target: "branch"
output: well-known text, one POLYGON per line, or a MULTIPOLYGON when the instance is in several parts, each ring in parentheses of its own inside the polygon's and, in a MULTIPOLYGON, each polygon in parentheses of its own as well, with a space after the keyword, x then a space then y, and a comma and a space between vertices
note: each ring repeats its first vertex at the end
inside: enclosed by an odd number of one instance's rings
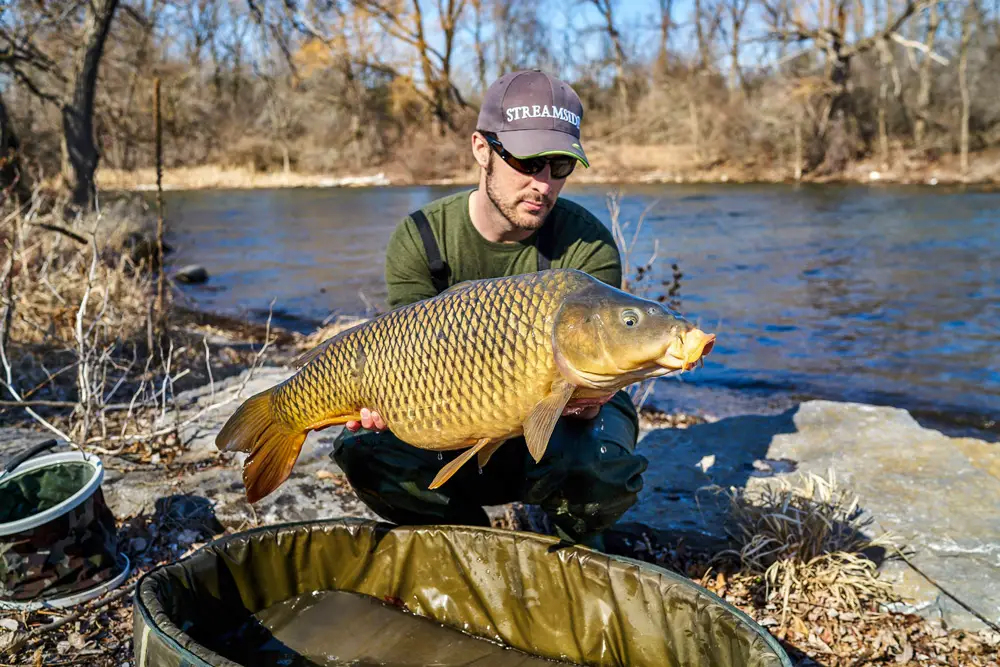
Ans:
POLYGON ((948 65, 950 61, 930 49, 926 44, 905 38, 895 31, 888 36, 893 40, 907 48, 919 50, 935 61, 942 65, 948 65))
POLYGON ((916 2, 909 0, 903 10, 895 19, 890 26, 872 36, 857 42, 847 49, 845 49, 845 57, 866 51, 875 46, 876 42, 889 38, 892 34, 897 32, 905 22, 911 15, 929 5, 934 0, 919 0, 916 2))
POLYGON ((42 91, 40 87, 35 84, 30 77, 15 66, 8 66, 8 68, 15 78, 28 88, 33 94, 42 100, 56 105, 61 106, 62 100, 56 95, 42 91))
POLYGON ((381 14, 383 18, 399 29, 394 31, 391 26, 383 25, 388 33, 393 36, 418 49, 423 48, 428 53, 435 56, 442 64, 445 60, 444 56, 438 50, 426 43, 422 45, 412 31, 400 32, 407 29, 399 20, 392 11, 385 7, 376 0, 360 0, 362 4, 373 10, 375 14, 381 14))
POLYGON ((33 223, 33 226, 38 227, 62 234, 70 238, 80 244, 86 245, 90 242, 87 239, 64 227, 50 223, 33 223))

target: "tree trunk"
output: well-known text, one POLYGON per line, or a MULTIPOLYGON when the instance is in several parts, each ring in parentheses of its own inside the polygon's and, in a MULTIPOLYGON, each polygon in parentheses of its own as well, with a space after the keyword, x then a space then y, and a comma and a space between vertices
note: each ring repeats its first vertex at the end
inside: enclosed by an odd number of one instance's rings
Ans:
POLYGON ((803 166, 802 125, 802 113, 800 109, 795 119, 794 130, 795 156, 795 170, 794 175, 797 182, 801 181, 803 166))
POLYGON ((702 0, 695 0, 694 15, 699 61, 698 65, 701 69, 707 66, 709 59, 709 50, 708 41, 705 34, 702 22, 703 18, 702 0))
POLYGON ((98 71, 108 33, 119 0, 96 0, 88 5, 84 23, 83 46, 77 55, 69 94, 61 109, 63 132, 62 145, 63 159, 62 178, 71 196, 71 205, 81 210, 89 210, 93 208, 96 196, 94 179, 99 159, 94 133, 93 116, 98 71))
POLYGON ((820 174, 833 174, 842 172, 854 154, 855 149, 853 104, 848 87, 850 76, 850 57, 843 55, 840 44, 835 44, 831 51, 832 62, 829 77, 834 92, 826 119, 826 140, 823 161, 818 170, 820 174))
POLYGON ((961 95, 960 149, 960 163, 963 176, 967 175, 969 167, 969 130, 970 108, 971 104, 967 73, 968 47, 971 37, 973 16, 975 12, 975 0, 969 0, 963 16, 961 38, 959 64, 959 83, 961 95))
POLYGON ((486 44, 483 38, 483 0, 471 0, 474 14, 474 48, 476 56, 476 69, 481 95, 485 95, 488 88, 487 72, 486 44))
POLYGON ((3 98, 0 96, 0 189, 3 193, 4 198, 14 196, 19 202, 25 202, 31 199, 31 186, 29 176, 22 167, 21 154, 21 143, 14 130, 12 122, 7 112, 3 98))
POLYGON ((664 74, 669 64, 669 41, 672 24, 672 8, 673 0, 659 0, 660 18, 660 36, 657 60, 657 71, 664 74))
MULTIPOLYGON (((930 103, 932 57, 925 53, 919 73, 919 86, 917 100, 916 121, 914 127, 914 137, 915 147, 919 150, 923 150, 926 135, 927 119, 930 103)), ((934 1, 930 6, 925 43, 930 53, 934 50, 937 29, 940 22, 938 3, 934 1)))
POLYGON ((742 73, 739 64, 740 42, 742 28, 749 5, 749 0, 729 0, 728 5, 731 32, 729 85, 730 95, 744 94, 742 73))
POLYGON ((879 55, 879 70, 880 82, 877 109, 878 123, 878 136, 881 167, 884 170, 889 168, 889 148, 887 118, 887 110, 889 79, 889 74, 888 70, 890 65, 887 55, 888 47, 884 40, 880 40, 878 47, 879 55))

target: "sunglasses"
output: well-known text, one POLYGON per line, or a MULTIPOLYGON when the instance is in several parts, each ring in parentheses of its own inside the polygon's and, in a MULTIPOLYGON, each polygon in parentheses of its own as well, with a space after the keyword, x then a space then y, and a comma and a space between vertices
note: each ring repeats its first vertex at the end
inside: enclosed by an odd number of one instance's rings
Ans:
POLYGON ((487 142, 503 161, 520 173, 531 175, 538 173, 544 169, 547 163, 550 167, 551 177, 555 179, 563 179, 569 176, 574 170, 577 163, 577 158, 562 155, 556 156, 542 156, 526 158, 519 158, 506 151, 500 141, 494 135, 482 133, 487 142))

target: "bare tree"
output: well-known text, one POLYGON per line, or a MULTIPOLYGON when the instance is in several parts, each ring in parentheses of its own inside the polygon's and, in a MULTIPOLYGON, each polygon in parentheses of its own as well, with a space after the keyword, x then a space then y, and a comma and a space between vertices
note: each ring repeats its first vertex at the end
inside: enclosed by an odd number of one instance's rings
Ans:
MULTIPOLYGON (((919 87, 916 104, 916 118, 914 126, 914 142, 918 149, 923 148, 925 139, 927 124, 927 116, 929 112, 931 87, 931 70, 933 59, 928 55, 924 55, 919 72, 919 87)), ((929 8, 924 46, 929 54, 934 51, 937 32, 940 21, 939 2, 931 2, 929 8)))
POLYGON ((848 42, 847 27, 849 0, 835 0, 828 7, 821 1, 819 15, 826 14, 826 20, 821 25, 808 25, 802 18, 803 8, 801 3, 787 4, 764 0, 764 5, 771 22, 771 37, 782 41, 808 42, 826 56, 826 74, 830 92, 820 127, 820 136, 825 139, 821 163, 817 170, 821 173, 840 173, 856 152, 858 143, 855 112, 849 84, 851 77, 851 61, 854 57, 878 47, 885 40, 898 35, 898 31, 913 14, 929 4, 930 0, 908 0, 898 15, 886 17, 885 25, 868 37, 855 36, 854 42, 848 42))
POLYGON ((420 0, 411 0, 411 7, 407 9, 401 0, 353 0, 357 6, 375 16, 385 31, 401 42, 413 48, 417 52, 424 88, 424 95, 431 107, 437 128, 437 133, 442 135, 448 130, 454 130, 453 115, 455 107, 466 107, 465 100, 453 82, 452 68, 457 26, 467 0, 437 0, 436 11, 438 22, 444 45, 441 51, 429 43, 424 22, 424 7, 420 0))
POLYGON ((71 204, 79 210, 91 209, 96 197, 94 177, 100 157, 94 135, 94 107, 98 74, 106 40, 119 0, 102 0, 59 2, 37 7, 25 0, 12 7, 15 21, 0 25, 0 47, 3 53, 0 64, 14 79, 40 98, 59 107, 62 127, 62 180, 71 197, 71 204), (67 63, 60 48, 67 41, 64 36, 69 36, 70 56, 67 63))
POLYGON ((728 20, 727 30, 729 37, 729 54, 730 58, 729 89, 733 94, 742 89, 742 75, 739 64, 740 43, 741 33, 750 4, 750 0, 725 0, 722 5, 728 20))
POLYGON ((476 72, 479 85, 480 94, 484 96, 488 87, 487 78, 487 45, 483 36, 484 25, 486 18, 486 11, 483 0, 470 0, 473 10, 473 45, 476 57, 476 72))
POLYGON ((703 69, 709 67, 712 61, 711 49, 721 24, 722 4, 711 0, 695 0, 693 20, 695 24, 698 54, 698 66, 703 69))
POLYGON ((670 38, 672 30, 674 26, 673 19, 673 0, 658 0, 659 14, 659 28, 660 32, 657 59, 657 70, 661 71, 665 69, 668 63, 669 58, 670 38))
POLYGON ((969 167, 969 126, 971 101, 968 82, 968 49, 974 25, 974 20, 978 14, 977 0, 967 0, 961 23, 961 34, 958 71, 961 100, 960 143, 960 163, 963 176, 968 174, 969 167))
POLYGON ((616 5, 615 0, 588 0, 598 10, 603 24, 602 29, 605 33, 610 43, 612 52, 611 56, 614 63, 616 76, 616 86, 620 108, 623 112, 627 114, 629 107, 626 73, 626 56, 618 26, 614 16, 616 5))

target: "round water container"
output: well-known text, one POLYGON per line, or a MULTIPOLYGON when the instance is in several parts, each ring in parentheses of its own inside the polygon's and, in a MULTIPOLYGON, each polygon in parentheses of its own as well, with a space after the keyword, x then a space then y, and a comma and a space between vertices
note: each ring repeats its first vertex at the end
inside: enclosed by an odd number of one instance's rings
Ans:
POLYGON ((38 455, 56 444, 56 440, 48 440, 7 462, 0 474, 0 608, 30 610, 45 607, 68 607, 93 598, 117 586, 127 577, 130 567, 128 558, 117 550, 117 531, 114 517, 105 502, 101 488, 104 472, 100 458, 77 450, 38 455))
POLYGON ((137 584, 133 614, 135 667, 323 665, 516 665, 555 664, 648 667, 792 667, 780 644, 750 617, 687 578, 652 565, 575 546, 561 545, 557 539, 530 533, 466 526, 395 526, 359 519, 337 519, 257 528, 221 538, 184 559, 150 571, 137 584))

